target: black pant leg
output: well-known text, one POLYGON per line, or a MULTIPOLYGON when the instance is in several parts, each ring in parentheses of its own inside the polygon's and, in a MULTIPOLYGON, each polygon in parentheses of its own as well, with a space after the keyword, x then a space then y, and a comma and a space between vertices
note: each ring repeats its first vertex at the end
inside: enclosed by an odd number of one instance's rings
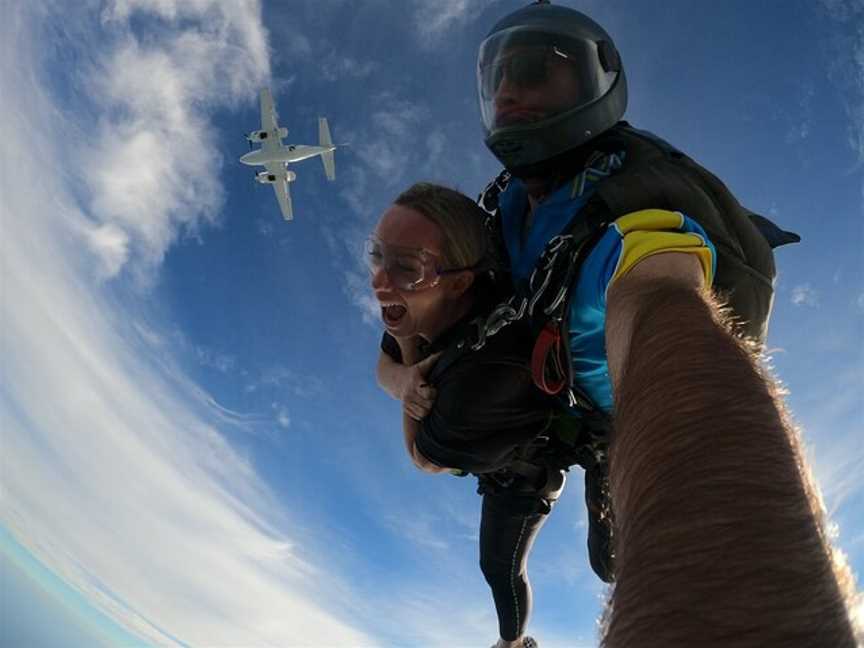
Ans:
POLYGON ((611 583, 614 579, 612 537, 612 522, 610 518, 611 512, 606 510, 608 503, 607 496, 605 492, 608 487, 606 467, 605 465, 592 467, 585 470, 585 497, 588 515, 588 546, 589 558, 592 569, 604 582, 611 583))
POLYGON ((537 511, 549 509, 543 506, 539 498, 514 496, 506 493, 495 495, 486 493, 483 497, 480 537, 480 566, 485 578, 491 589, 498 617, 500 637, 506 640, 513 640, 523 634, 531 611, 532 597, 527 571, 527 558, 536 536, 548 515, 537 511))

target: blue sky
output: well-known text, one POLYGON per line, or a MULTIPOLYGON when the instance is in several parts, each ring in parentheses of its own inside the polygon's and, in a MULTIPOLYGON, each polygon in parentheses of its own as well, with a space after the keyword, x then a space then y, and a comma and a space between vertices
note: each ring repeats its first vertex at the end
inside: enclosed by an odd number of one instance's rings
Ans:
MULTIPOLYGON (((380 327, 360 259, 361 242, 389 201, 416 179, 439 181, 475 195, 499 168, 482 143, 474 85, 474 52, 492 23, 524 2, 467 0, 240 2, 145 0, 69 3, 4 3, 0 128, 2 132, 2 383, 0 387, 0 540, 3 588, 0 645, 388 646, 489 645, 497 635, 491 599, 476 563, 480 500, 471 481, 418 473, 404 455, 397 404, 378 390, 372 378, 380 327), (317 159, 295 166, 293 223, 282 222, 271 188, 258 185, 237 158, 247 150, 243 134, 258 127, 257 92, 270 85, 290 143, 316 143, 318 114, 327 116, 336 143, 337 182, 329 184, 317 159)), ((743 203, 801 235, 803 243, 777 251, 779 274, 769 345, 831 517, 831 531, 859 579, 864 568, 864 453, 860 442, 864 412, 864 6, 862 0, 631 3, 597 0, 568 3, 591 14, 615 37, 627 70, 631 98, 627 119, 675 143, 727 181, 743 203)), ((605 590, 587 567, 581 476, 577 470, 536 544, 530 563, 536 607, 530 630, 546 646, 594 646, 605 590)))

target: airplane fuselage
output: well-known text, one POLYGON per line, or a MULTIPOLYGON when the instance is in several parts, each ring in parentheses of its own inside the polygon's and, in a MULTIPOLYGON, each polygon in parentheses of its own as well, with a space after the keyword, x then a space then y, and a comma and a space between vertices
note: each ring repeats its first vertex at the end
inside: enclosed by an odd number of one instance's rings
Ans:
POLYGON ((279 148, 266 150, 262 149, 255 150, 243 155, 240 159, 241 163, 249 165, 264 165, 270 163, 284 162, 289 163, 297 162, 328 152, 335 150, 335 147, 327 147, 303 145, 280 145, 279 148))

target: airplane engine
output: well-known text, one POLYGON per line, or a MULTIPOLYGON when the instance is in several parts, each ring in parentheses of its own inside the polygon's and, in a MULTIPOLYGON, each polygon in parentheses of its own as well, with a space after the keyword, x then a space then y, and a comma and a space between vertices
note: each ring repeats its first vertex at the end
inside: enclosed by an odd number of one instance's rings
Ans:
POLYGON ((266 171, 263 171, 256 174, 255 178, 259 183, 264 184, 274 184, 277 180, 277 176, 273 174, 266 171))
POLYGON ((286 177, 287 182, 294 182, 296 178, 296 173, 292 171, 288 170, 286 172, 287 176, 286 177))
POLYGON ((267 131, 261 130, 256 130, 248 133, 246 137, 248 141, 253 142, 259 142, 267 139, 269 135, 267 131))

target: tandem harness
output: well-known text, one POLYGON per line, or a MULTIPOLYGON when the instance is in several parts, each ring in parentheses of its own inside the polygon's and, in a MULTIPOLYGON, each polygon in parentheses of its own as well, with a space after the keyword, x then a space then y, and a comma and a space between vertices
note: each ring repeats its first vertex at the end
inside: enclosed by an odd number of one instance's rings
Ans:
MULTIPOLYGON (((782 230, 767 219, 743 208, 720 180, 665 141, 622 122, 598 140, 599 151, 593 155, 577 178, 574 194, 584 190, 586 179, 597 181, 595 193, 544 248, 527 282, 516 286, 516 294, 493 310, 487 318, 475 320, 476 333, 464 343, 476 350, 508 323, 527 317, 535 336, 531 367, 535 385, 545 393, 560 396, 566 408, 587 414, 598 409, 572 381, 566 319, 570 298, 582 264, 609 224, 621 216, 643 209, 652 208, 683 212, 700 223, 717 249, 717 269, 714 287, 729 304, 735 316, 736 333, 764 344, 773 293, 775 271, 772 248, 800 240, 799 236, 782 230)), ((487 224, 501 241, 499 199, 511 179, 506 170, 482 192, 477 203, 487 212, 487 224)))
MULTIPOLYGON (((718 253, 714 288, 732 309, 737 334, 764 344, 773 295, 775 271, 772 248, 801 240, 798 235, 782 230, 770 221, 743 208, 719 179, 662 139, 621 122, 596 141, 597 150, 576 180, 576 192, 584 187, 586 177, 597 182, 594 193, 557 236, 547 243, 526 283, 516 286, 516 294, 493 310, 487 317, 475 319, 472 333, 457 345, 463 353, 482 348, 486 340, 514 321, 527 317, 535 340, 531 362, 533 381, 544 392, 558 397, 564 407, 555 416, 549 430, 531 444, 519 450, 501 478, 508 479, 507 472, 535 478, 539 466, 565 469, 577 464, 586 469, 586 502, 589 512, 589 550, 593 570, 606 582, 613 580, 612 518, 608 487, 608 444, 612 426, 609 414, 600 410, 573 381, 567 319, 569 301, 582 264, 609 224, 619 217, 648 207, 686 213, 703 227, 718 253)), ((498 242, 503 240, 498 200, 511 178, 506 169, 482 193, 477 201, 487 214, 487 224, 498 242)))

